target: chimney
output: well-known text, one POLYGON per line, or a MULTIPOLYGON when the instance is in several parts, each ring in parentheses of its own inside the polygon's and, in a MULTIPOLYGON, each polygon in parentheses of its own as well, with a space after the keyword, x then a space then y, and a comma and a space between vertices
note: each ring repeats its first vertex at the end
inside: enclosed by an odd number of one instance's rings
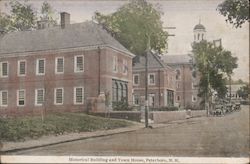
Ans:
POLYGON ((37 22, 37 28, 39 29, 43 29, 48 28, 53 25, 52 24, 49 20, 40 20, 38 21, 37 22))
POLYGON ((66 26, 70 24, 70 14, 66 12, 62 12, 60 13, 61 17, 61 28, 65 28, 66 26))

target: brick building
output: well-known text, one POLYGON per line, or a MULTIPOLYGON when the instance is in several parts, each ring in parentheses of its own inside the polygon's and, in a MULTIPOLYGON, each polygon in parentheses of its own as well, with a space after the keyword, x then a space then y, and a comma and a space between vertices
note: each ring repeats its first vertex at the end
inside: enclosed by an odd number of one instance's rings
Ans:
POLYGON ((164 58, 165 63, 166 63, 175 70, 176 74, 175 73, 176 92, 175 99, 176 105, 184 108, 193 107, 198 107, 200 102, 200 98, 198 96, 198 91, 199 77, 198 73, 193 70, 192 62, 192 58, 188 55, 165 55, 164 58))
POLYGON ((42 26, 40 23, 39 30, 16 32, 0 34, 0 111, 1 115, 19 115, 44 111, 86 111, 86 99, 98 97, 101 94, 105 94, 110 102, 122 100, 132 102, 132 58, 135 56, 132 54, 97 24, 93 22, 87 22, 74 24, 70 24, 70 14, 63 12, 61 15, 61 25, 54 27, 42 26))
MULTIPOLYGON (((175 89, 175 73, 173 69, 168 66, 161 60, 159 56, 151 52, 148 56, 148 96, 149 106, 152 107, 157 107, 172 106, 174 105, 175 89)), ((143 56, 138 56, 134 58, 133 67, 133 100, 135 105, 143 104, 145 97, 145 57, 143 56)))
MULTIPOLYGON (((192 56, 192 54, 185 54, 183 55, 164 55, 164 62, 174 69, 176 73, 175 82, 176 80, 176 97, 175 95, 176 101, 176 105, 177 105, 183 108, 199 108, 199 103, 200 105, 201 100, 198 96, 198 95, 200 76, 199 72, 194 69, 193 66, 193 62, 195 62, 192 56)), ((206 30, 204 26, 199 21, 199 24, 195 25, 193 31, 194 38, 194 42, 199 42, 206 39, 206 30)))

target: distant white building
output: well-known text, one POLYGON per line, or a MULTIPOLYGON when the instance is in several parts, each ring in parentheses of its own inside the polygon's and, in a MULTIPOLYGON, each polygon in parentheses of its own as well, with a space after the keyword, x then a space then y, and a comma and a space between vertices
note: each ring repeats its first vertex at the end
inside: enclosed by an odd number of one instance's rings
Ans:
MULTIPOLYGON (((246 85, 243 84, 232 84, 231 87, 231 98, 234 99, 240 99, 241 98, 237 93, 237 91, 242 87, 246 85)), ((225 86, 229 89, 228 90, 226 97, 229 98, 230 98, 230 85, 227 85, 225 86)))

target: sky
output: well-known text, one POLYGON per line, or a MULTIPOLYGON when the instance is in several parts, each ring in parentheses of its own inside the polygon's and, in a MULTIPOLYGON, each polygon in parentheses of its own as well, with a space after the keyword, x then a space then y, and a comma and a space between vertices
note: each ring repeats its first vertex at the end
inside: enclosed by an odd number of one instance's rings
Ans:
MULTIPOLYGON (((199 23, 199 19, 206 29, 206 37, 209 42, 221 38, 224 49, 231 51, 233 55, 238 57, 238 68, 234 70, 233 80, 242 79, 245 81, 249 81, 249 23, 245 23, 242 28, 233 28, 233 25, 225 23, 225 18, 216 11, 217 6, 223 1, 221 0, 154 0, 148 1, 159 6, 164 15, 162 15, 162 20, 164 24, 164 27, 176 27, 176 29, 167 30, 171 34, 175 34, 175 36, 168 39, 168 53, 165 55, 177 55, 190 53, 191 49, 191 43, 193 40, 193 29, 195 25, 199 23)), ((91 20, 96 10, 104 14, 109 14, 116 11, 120 7, 129 1, 123 0, 118 1, 116 0, 47 0, 58 13, 65 11, 71 14, 71 23, 76 23, 91 20)), ((30 0, 29 2, 38 10, 44 0, 30 0)), ((0 0, 0 11, 7 11, 8 8, 4 5, 9 0, 0 0)))

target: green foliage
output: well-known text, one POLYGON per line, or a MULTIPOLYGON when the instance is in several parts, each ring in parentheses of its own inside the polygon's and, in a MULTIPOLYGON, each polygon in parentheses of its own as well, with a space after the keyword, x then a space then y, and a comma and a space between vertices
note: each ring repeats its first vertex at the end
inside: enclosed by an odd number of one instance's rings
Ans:
POLYGON ((237 28, 242 26, 242 24, 249 20, 249 0, 225 0, 224 2, 218 5, 217 10, 219 10, 220 14, 226 17, 226 22, 228 22, 232 24, 237 28))
POLYGON ((126 4, 120 8, 114 13, 110 15, 103 15, 97 11, 95 14, 94 19, 100 24, 125 47, 133 53, 137 55, 143 55, 147 47, 148 39, 150 36, 150 45, 152 49, 160 53, 167 49, 167 42, 168 34, 163 29, 163 24, 161 18, 162 13, 151 4, 146 1, 142 0, 134 0, 127 4, 126 4))
POLYGON ((47 20, 54 25, 57 23, 57 22, 54 16, 55 11, 53 9, 50 5, 49 3, 45 2, 42 4, 40 12, 38 12, 34 9, 32 5, 28 3, 28 1, 21 2, 17 1, 12 1, 9 3, 10 7, 10 14, 2 13, 0 13, 0 28, 2 28, 5 32, 14 31, 18 31, 31 30, 37 28, 37 21, 40 20, 47 20), (39 13, 41 15, 39 19, 38 17, 39 13))
POLYGON ((12 1, 10 2, 11 10, 11 25, 14 30, 19 31, 27 30, 32 29, 35 27, 37 18, 36 15, 36 13, 33 8, 32 5, 28 4, 27 2, 21 3, 17 1, 12 1))
POLYGON ((132 111, 132 107, 129 106, 127 102, 123 101, 118 101, 120 102, 113 102, 112 106, 113 104, 113 110, 116 111, 132 111))
POLYGON ((215 47, 212 42, 208 42, 204 40, 198 43, 194 43, 192 46, 195 60, 195 64, 201 74, 201 77, 199 85, 199 92, 198 96, 202 97, 204 99, 206 96, 209 97, 211 96, 211 89, 215 90, 220 98, 221 98, 225 97, 226 91, 227 93, 226 82, 226 76, 230 77, 233 72, 233 69, 237 68, 237 57, 233 57, 230 51, 224 50, 221 46, 219 47, 215 47), (210 86, 212 88, 209 88, 209 84, 210 86))
POLYGON ((57 24, 57 18, 56 20, 54 13, 55 15, 55 11, 49 3, 45 1, 45 3, 44 1, 41 7, 41 14, 40 19, 43 20, 47 20, 51 23, 55 25, 57 24))
POLYGON ((108 119, 99 117, 91 116, 81 113, 59 113, 55 114, 51 114, 46 116, 44 122, 38 116, 34 117, 14 118, 4 119, 0 119, 0 136, 1 140, 10 141, 22 141, 28 138, 38 138, 45 135, 60 135, 65 133, 76 132, 83 132, 99 130, 112 129, 121 127, 125 127, 131 125, 131 123, 126 121, 120 120, 108 119))
POLYGON ((154 108, 150 108, 151 111, 177 111, 180 109, 178 107, 170 106, 171 107, 166 107, 154 108))
POLYGON ((237 92, 237 94, 245 100, 247 99, 249 94, 250 94, 250 91, 249 84, 246 85, 240 88, 237 92))

